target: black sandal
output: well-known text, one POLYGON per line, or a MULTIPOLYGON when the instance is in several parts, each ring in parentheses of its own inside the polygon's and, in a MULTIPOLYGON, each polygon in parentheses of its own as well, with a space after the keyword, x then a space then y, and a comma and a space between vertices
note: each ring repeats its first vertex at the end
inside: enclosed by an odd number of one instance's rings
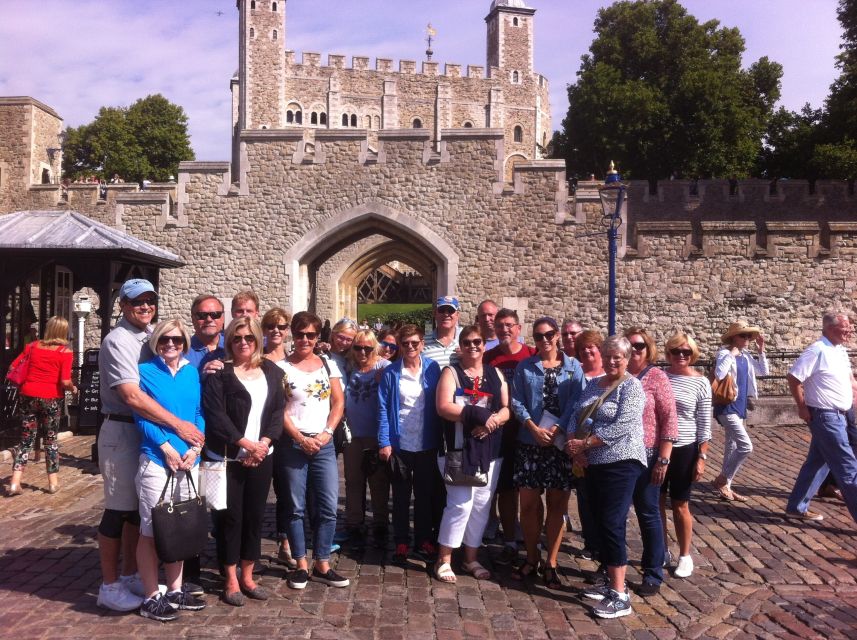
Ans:
POLYGON ((557 590, 565 587, 557 567, 552 567, 545 565, 543 572, 543 578, 545 587, 549 589, 557 590))
POLYGON ((542 561, 538 561, 535 565, 528 560, 526 560, 512 570, 511 578, 515 580, 522 581, 531 576, 538 575, 541 569, 542 561))

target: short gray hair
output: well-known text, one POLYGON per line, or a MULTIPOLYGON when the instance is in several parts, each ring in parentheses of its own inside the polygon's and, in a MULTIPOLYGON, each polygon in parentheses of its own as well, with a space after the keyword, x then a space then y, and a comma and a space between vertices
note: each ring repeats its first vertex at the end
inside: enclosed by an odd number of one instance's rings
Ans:
POLYGON ((826 311, 824 314, 822 319, 823 329, 839 325, 842 319, 849 319, 848 314, 842 311, 826 311))
POLYGON ((623 354, 625 358, 629 358, 631 353, 631 345, 628 339, 620 335, 612 335, 605 339, 600 349, 602 356, 606 355, 610 351, 619 351, 623 354))

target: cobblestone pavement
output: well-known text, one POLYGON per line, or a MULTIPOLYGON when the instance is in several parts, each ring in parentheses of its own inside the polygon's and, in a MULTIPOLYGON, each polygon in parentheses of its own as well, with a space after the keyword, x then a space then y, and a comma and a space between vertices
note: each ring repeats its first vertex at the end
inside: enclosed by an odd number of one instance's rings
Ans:
MULTIPOLYGON (((635 615, 608 621, 595 619, 577 593, 594 564, 573 555, 580 545, 577 534, 569 534, 560 559, 569 585, 561 591, 548 591, 538 583, 515 584, 502 569, 497 580, 479 582, 460 574, 457 586, 442 585, 430 578, 423 563, 412 559, 405 570, 389 563, 391 552, 368 549, 359 555, 338 557, 338 570, 353 581, 348 589, 335 589, 312 583, 302 593, 287 589, 282 568, 270 560, 277 548, 272 540, 264 540, 260 582, 275 594, 267 603, 250 602, 241 609, 219 603, 217 574, 211 557, 213 543, 203 559, 203 583, 210 591, 206 610, 186 613, 167 627, 134 614, 115 614, 95 607, 95 596, 100 580, 95 534, 100 515, 101 483, 89 456, 92 437, 74 437, 61 444, 61 492, 52 496, 41 490, 47 485, 43 464, 32 464, 25 476, 25 495, 0 500, 0 638, 35 638, 182 637, 297 637, 323 639, 468 638, 638 638, 857 638, 857 569, 855 527, 843 504, 829 499, 813 503, 825 516, 823 523, 800 523, 782 518, 785 500, 807 447, 808 433, 802 426, 753 429, 755 452, 739 477, 740 487, 751 499, 744 505, 721 502, 706 483, 698 488, 691 506, 695 515, 694 555, 697 568, 691 579, 668 578, 659 595, 647 598, 632 596, 635 615)), ((640 558, 636 518, 630 517, 629 535, 632 563, 640 558)), ((707 480, 718 470, 721 432, 717 432, 707 480)), ((273 498, 271 494, 266 531, 273 532, 273 498)), ((636 565, 629 568, 629 582, 640 580, 636 565)), ((499 549, 489 546, 482 550, 486 561, 499 549)), ((5 484, 11 471, 7 463, 0 470, 5 484)), ((574 497, 569 508, 576 525, 574 497)))

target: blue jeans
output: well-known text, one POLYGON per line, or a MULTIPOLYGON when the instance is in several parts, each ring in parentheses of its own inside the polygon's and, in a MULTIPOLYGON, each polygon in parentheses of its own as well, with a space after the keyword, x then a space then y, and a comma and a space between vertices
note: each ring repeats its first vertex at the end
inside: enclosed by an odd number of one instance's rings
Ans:
POLYGON ((638 460, 623 460, 616 462, 599 465, 591 465, 586 468, 586 479, 588 494, 590 498, 598 537, 601 562, 609 567, 619 567, 627 565, 626 536, 626 524, 635 487, 639 477, 646 469, 638 460))
POLYGON ((305 558, 307 550, 304 532, 304 516, 307 510, 307 499, 311 500, 310 523, 313 533, 313 551, 316 560, 329 560, 335 530, 338 496, 338 471, 334 445, 332 441, 325 445, 313 456, 309 456, 295 443, 285 437, 275 449, 278 487, 277 494, 277 513, 278 531, 284 525, 294 559, 305 558))
POLYGON ((810 502, 827 476, 828 470, 832 473, 841 491, 845 502, 853 519, 857 522, 857 459, 854 448, 857 432, 853 423, 853 418, 841 412, 810 408, 811 420, 809 426, 812 437, 807 457, 798 475, 787 505, 787 510, 805 512, 808 508, 810 502))
POLYGON ((644 582, 660 585, 663 581, 663 572, 662 567, 665 550, 665 542, 663 536, 663 528, 659 505, 660 486, 651 484, 651 477, 653 466, 657 463, 658 455, 656 454, 648 459, 648 466, 641 474, 637 480, 633 494, 633 502, 639 525, 643 544, 642 565, 644 582))

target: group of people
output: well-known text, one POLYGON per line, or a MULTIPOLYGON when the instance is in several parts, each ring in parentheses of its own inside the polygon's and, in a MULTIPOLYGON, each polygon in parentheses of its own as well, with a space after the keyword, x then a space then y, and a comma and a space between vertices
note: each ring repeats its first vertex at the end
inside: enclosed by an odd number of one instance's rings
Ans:
MULTIPOLYGON (((463 547, 460 569, 481 581, 493 577, 477 556, 487 527, 498 521, 504 544, 493 565, 512 565, 513 580, 541 579, 550 590, 564 585, 558 558, 571 490, 576 490, 584 556, 600 565, 584 595, 594 601, 593 614, 612 619, 632 612, 626 579, 626 523, 633 504, 643 542, 641 595, 658 594, 667 566, 678 579, 693 575, 691 487, 705 475, 713 416, 725 431, 723 466, 711 485, 723 501, 746 502, 733 481, 753 448, 744 422, 760 376, 769 374, 762 330, 743 321, 733 322, 722 335, 713 376, 733 392, 712 407, 712 382, 693 367, 701 352, 693 336, 679 331, 665 342, 666 368, 657 367, 658 348, 650 330, 639 326, 607 338, 575 321, 540 317, 531 324, 534 347, 524 344, 518 313, 485 299, 477 308, 476 324, 460 326, 460 302, 453 296, 440 297, 434 306, 435 331, 427 336, 416 324, 377 332, 344 318, 328 330, 315 314, 272 308, 260 317, 259 299, 249 290, 233 298, 230 324, 224 329, 224 306, 216 296, 202 294, 191 304, 192 336, 179 318, 153 325, 159 298, 148 280, 126 281, 119 293, 122 318, 103 342, 99 358, 103 421, 98 438, 99 465, 104 479, 105 508, 98 535, 103 577, 98 604, 164 621, 175 619, 178 610, 203 609, 198 559, 164 565, 166 585, 159 585, 151 512, 167 486, 176 501, 191 497, 192 483, 168 480, 186 473, 195 481, 199 461, 225 463, 226 507, 212 512, 224 602, 236 606, 270 597, 252 576, 261 552, 262 521, 271 484, 276 492, 277 559, 288 567, 288 587, 302 590, 310 580, 340 588, 350 583, 329 564, 337 533, 338 449, 342 451, 345 479, 344 543, 357 551, 370 540, 385 549, 392 515, 393 562, 406 564, 411 553, 427 563, 437 581, 456 583, 452 552, 463 547), (669 498, 678 549, 676 563, 669 549, 666 510, 669 498), (367 524, 367 485, 372 525, 367 524)), ((803 418, 809 422, 814 440, 787 507, 787 515, 810 520, 821 518, 807 507, 830 469, 857 521, 857 434, 850 414, 855 386, 844 346, 851 330, 847 315, 832 313, 824 316, 823 338, 803 354, 790 373, 789 384, 803 418)), ((40 359, 56 368, 48 399, 56 402, 71 385, 61 318, 51 318, 45 339, 35 345, 40 359)), ((9 491, 17 493, 36 425, 55 421, 53 406, 24 385, 25 430, 9 491)), ((49 473, 56 473, 56 454, 49 456, 49 473)))

